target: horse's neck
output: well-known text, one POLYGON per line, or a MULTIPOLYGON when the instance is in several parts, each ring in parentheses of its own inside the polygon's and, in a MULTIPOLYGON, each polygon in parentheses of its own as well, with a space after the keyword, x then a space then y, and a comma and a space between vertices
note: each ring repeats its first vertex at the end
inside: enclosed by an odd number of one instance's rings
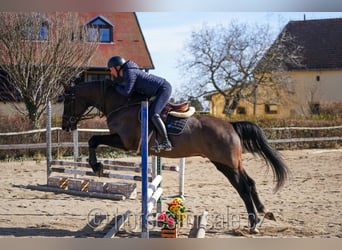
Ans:
POLYGON ((139 104, 141 100, 141 96, 134 96, 129 98, 121 95, 116 92, 114 88, 109 85, 105 83, 97 82, 98 83, 87 83, 87 85, 80 86, 80 95, 83 100, 90 105, 98 109, 102 112, 107 116, 108 114, 112 114, 125 107, 135 106, 139 104))
POLYGON ((114 88, 105 83, 100 83, 94 88, 96 89, 92 89, 93 92, 92 105, 98 109, 106 115, 113 111, 113 110, 120 109, 121 107, 126 105, 128 101, 128 98, 121 95, 116 92, 114 88))

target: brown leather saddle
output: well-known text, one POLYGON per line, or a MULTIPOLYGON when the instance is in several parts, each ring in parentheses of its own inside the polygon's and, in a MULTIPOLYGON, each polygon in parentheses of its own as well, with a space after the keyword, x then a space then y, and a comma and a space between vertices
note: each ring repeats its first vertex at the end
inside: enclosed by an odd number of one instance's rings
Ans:
POLYGON ((168 102, 161 113, 161 117, 164 122, 165 122, 169 112, 172 111, 178 112, 179 113, 183 113, 188 111, 190 106, 190 105, 189 101, 185 101, 187 102, 179 103, 179 104, 168 102))

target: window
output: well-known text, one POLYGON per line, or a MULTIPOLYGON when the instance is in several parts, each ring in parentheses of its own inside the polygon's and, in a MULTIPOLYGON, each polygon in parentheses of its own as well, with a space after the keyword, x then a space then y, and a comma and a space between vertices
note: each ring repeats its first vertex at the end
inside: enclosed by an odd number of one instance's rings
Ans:
POLYGON ((43 21, 40 27, 38 26, 33 25, 29 26, 26 27, 25 38, 25 40, 48 40, 48 23, 43 21))
POLYGON ((268 114, 277 114, 278 112, 278 106, 275 104, 265 104, 265 113, 268 114))
POLYGON ((97 41, 99 36, 99 38, 100 42, 105 43, 109 43, 113 41, 113 25, 105 18, 101 16, 96 16, 96 17, 89 21, 86 25, 87 25, 88 35, 88 41, 97 41))
POLYGON ((48 38, 48 27, 47 23, 43 23, 40 29, 39 35, 39 39, 37 40, 47 40, 48 38))
POLYGON ((244 107, 239 106, 238 108, 237 106, 237 110, 236 113, 242 115, 246 115, 247 113, 246 108, 244 107))

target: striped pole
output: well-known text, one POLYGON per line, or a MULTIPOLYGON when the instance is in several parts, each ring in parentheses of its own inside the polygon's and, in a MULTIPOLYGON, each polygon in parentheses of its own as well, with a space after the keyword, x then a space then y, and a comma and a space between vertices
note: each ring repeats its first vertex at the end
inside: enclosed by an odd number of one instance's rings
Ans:
MULTIPOLYGON (((162 175, 162 166, 161 157, 158 156, 157 159, 157 175, 162 175)), ((161 213, 162 211, 162 196, 161 194, 157 202, 157 213, 161 213)), ((162 185, 162 182, 160 182, 159 186, 161 189, 162 185)))
POLYGON ((141 144, 142 142, 141 149, 141 153, 142 175, 142 215, 141 213, 142 219, 142 228, 141 237, 144 238, 149 238, 148 223, 148 102, 144 100, 141 104, 141 144))

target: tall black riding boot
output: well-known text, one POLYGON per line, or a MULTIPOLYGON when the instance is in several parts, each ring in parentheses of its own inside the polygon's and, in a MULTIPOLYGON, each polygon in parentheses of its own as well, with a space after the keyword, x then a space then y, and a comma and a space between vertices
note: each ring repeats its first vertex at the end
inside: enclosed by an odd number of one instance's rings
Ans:
POLYGON ((154 114, 154 115, 152 118, 153 125, 154 125, 157 131, 161 137, 162 141, 158 146, 158 150, 159 149, 166 151, 170 151, 172 150, 172 146, 168 138, 166 129, 164 124, 159 115, 160 114, 154 114))

